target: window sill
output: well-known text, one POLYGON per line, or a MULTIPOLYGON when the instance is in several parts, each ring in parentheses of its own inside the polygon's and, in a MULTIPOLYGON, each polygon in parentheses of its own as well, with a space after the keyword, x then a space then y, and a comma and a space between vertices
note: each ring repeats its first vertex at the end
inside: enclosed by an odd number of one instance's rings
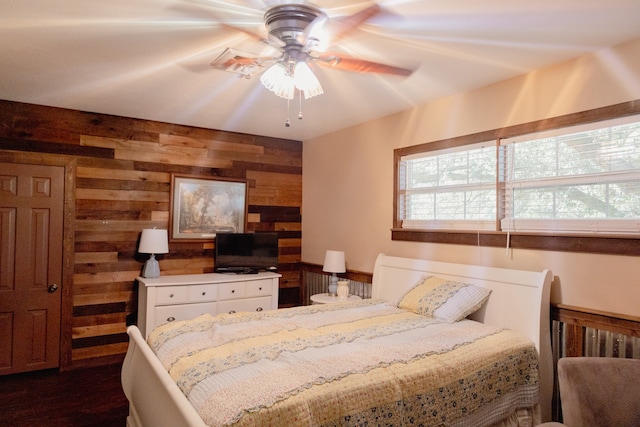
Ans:
MULTIPOLYGON (((522 233, 510 233, 510 247, 516 249, 526 249, 568 252, 576 252, 635 256, 640 256, 640 236, 616 235, 561 235, 522 233)), ((456 244, 489 247, 506 247, 507 241, 507 233, 486 231, 473 232, 454 230, 429 230, 399 229, 393 228, 392 233, 392 241, 404 241, 449 244, 456 244)))

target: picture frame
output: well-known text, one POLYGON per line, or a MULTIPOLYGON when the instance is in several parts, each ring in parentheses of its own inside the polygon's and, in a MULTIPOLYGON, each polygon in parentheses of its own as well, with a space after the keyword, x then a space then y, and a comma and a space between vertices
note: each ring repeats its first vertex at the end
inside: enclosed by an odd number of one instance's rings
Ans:
POLYGON ((245 232, 247 219, 247 190, 248 184, 246 180, 224 178, 218 177, 206 177, 172 174, 171 179, 170 236, 170 241, 192 241, 213 240, 217 232, 233 232, 240 233, 245 232))

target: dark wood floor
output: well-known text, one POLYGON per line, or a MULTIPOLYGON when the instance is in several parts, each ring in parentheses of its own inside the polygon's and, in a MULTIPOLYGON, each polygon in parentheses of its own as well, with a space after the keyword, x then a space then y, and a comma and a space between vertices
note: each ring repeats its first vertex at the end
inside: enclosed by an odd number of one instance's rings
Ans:
POLYGON ((122 391, 120 380, 120 365, 110 365, 97 368, 81 369, 62 373, 55 370, 51 370, 4 376, 0 376, 0 427, 36 427, 40 426, 71 427, 125 427, 128 403, 122 391))

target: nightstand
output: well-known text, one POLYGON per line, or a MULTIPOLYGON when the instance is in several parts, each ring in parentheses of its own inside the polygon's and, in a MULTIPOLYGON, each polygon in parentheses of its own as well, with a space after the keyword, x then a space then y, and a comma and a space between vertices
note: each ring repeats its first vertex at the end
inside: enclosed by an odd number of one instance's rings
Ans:
POLYGON ((335 296, 331 296, 327 293, 322 293, 320 294, 315 294, 310 297, 313 304, 323 304, 341 302, 360 300, 362 297, 355 295, 350 295, 346 298, 342 298, 335 296))

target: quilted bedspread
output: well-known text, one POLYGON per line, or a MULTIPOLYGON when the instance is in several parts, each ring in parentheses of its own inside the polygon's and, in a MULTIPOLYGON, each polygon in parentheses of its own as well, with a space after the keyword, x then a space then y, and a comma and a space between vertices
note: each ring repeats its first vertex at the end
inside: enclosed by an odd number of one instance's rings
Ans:
POLYGON ((161 326, 150 335, 148 342, 162 363, 206 423, 211 426, 230 425, 254 426, 275 425, 293 426, 356 425, 490 425, 521 408, 534 408, 538 400, 538 359, 534 344, 521 334, 466 320, 450 324, 424 317, 377 300, 309 306, 257 313, 242 313, 214 316, 204 315, 190 321, 176 322, 161 326))

